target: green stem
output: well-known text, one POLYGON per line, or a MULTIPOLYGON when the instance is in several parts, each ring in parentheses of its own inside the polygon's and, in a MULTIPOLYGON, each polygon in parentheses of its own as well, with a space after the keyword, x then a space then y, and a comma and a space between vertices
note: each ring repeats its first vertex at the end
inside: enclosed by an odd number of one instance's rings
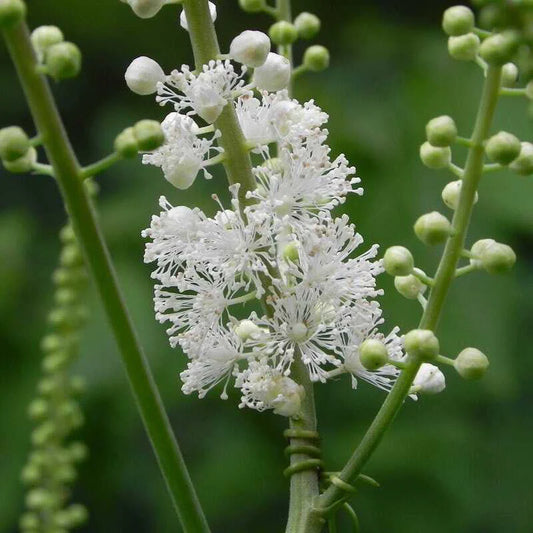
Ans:
POLYGON ((91 203, 82 181, 82 171, 73 151, 46 79, 36 71, 37 64, 30 40, 29 32, 25 22, 4 31, 4 36, 18 73, 37 128, 41 137, 50 162, 54 169, 62 195, 89 268, 93 276, 117 342, 135 399, 180 520, 184 530, 191 533, 209 532, 209 530, 178 446, 163 408, 161 399, 122 297, 114 269, 91 203))
MULTIPOLYGON (((438 268, 428 302, 419 325, 421 329, 436 330, 450 286, 454 278, 457 264, 461 256, 479 182, 482 176, 484 155, 483 143, 488 136, 499 94, 501 74, 501 68, 489 66, 471 140, 472 144, 468 154, 458 206, 452 221, 454 231, 448 240, 438 268)), ((403 404, 421 365, 421 361, 410 358, 359 445, 338 476, 344 481, 349 482, 358 475, 378 445, 403 404)), ((317 500, 315 511, 310 517, 307 528, 301 532, 316 531, 310 528, 321 518, 320 510, 326 508, 344 495, 335 485, 331 485, 317 500)))
POLYGON ((115 152, 98 161, 85 167, 81 171, 82 179, 86 179, 101 173, 116 163, 122 160, 122 156, 115 152))

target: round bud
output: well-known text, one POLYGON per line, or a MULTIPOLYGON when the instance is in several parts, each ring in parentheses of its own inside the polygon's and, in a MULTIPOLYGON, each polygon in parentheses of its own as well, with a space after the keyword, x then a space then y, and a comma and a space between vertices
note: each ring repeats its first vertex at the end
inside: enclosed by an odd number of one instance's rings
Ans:
POLYGON ((408 354, 421 360, 428 361, 435 359, 438 356, 440 347, 438 339, 431 330, 419 329, 415 329, 407 333, 404 337, 403 342, 405 350, 408 354))
POLYGON ((325 70, 329 66, 330 60, 330 55, 328 50, 324 47, 320 45, 315 45, 308 48, 305 52, 303 58, 303 63, 304 67, 312 71, 317 72, 325 70))
POLYGON ((359 354, 360 361, 364 368, 370 371, 374 371, 382 367, 388 363, 388 352, 384 343, 376 339, 367 339, 360 345, 359 354))
POLYGON ((40 469, 36 466, 32 464, 27 464, 21 472, 21 480, 24 484, 31 485, 36 485, 41 479, 41 473, 40 469))
POLYGON ((46 356, 43 360, 42 363, 43 370, 48 373, 55 373, 60 370, 66 367, 70 361, 70 358, 68 352, 57 352, 46 356))
POLYGON ((513 32, 506 32, 504 33, 497 33, 486 38, 481 44, 479 50, 480 55, 488 64, 498 66, 503 65, 509 61, 510 61, 518 45, 518 40, 516 34, 513 32))
POLYGON ((33 445, 39 447, 44 445, 50 442, 54 437, 57 431, 56 425, 50 421, 46 421, 33 430, 31 434, 31 440, 33 445))
POLYGON ((445 242, 448 237, 452 232, 452 226, 449 220, 443 215, 436 211, 434 211, 423 215, 417 220, 414 226, 414 232, 421 241, 428 245, 435 245, 445 242))
POLYGON ((273 43, 277 45, 289 45, 293 43, 297 40, 298 36, 297 30, 295 26, 289 22, 281 20, 272 25, 269 30, 269 35, 273 43))
MULTIPOLYGON (((462 187, 462 180, 456 180, 458 181, 453 181, 447 184, 444 188, 441 195, 444 202, 450 209, 456 210, 458 206, 459 202, 460 194, 462 187)), ((474 199, 474 203, 477 203, 479 198, 477 191, 476 191, 474 199)))
POLYGON ((444 375, 437 366, 427 363, 423 363, 420 368, 413 382, 413 388, 414 392, 424 394, 437 394, 441 392, 445 389, 445 377, 444 375))
POLYGON ((235 333, 244 341, 251 339, 258 338, 262 333, 262 329, 258 326, 251 320, 245 319, 240 322, 234 329, 235 333))
POLYGON ((533 144, 528 142, 522 142, 519 155, 509 166, 513 171, 521 175, 529 175, 533 173, 533 144))
POLYGON ((40 520, 38 514, 29 512, 26 512, 20 517, 19 524, 21 531, 30 533, 31 532, 35 532, 39 530, 40 524, 40 520))
POLYGON ((406 276, 411 273, 414 267, 414 259, 411 253, 407 248, 400 246, 392 246, 386 250, 383 260, 383 265, 386 272, 393 276, 406 276))
POLYGON ((37 54, 40 58, 44 57, 45 51, 51 46, 63 42, 64 38, 62 31, 57 26, 45 25, 36 28, 31 34, 31 42, 37 54))
POLYGON ((44 399, 40 398, 36 398, 29 404, 28 409, 28 415, 30 419, 37 421, 44 419, 48 412, 48 403, 44 399))
POLYGON ((5 161, 14 161, 26 155, 30 148, 30 141, 23 129, 17 126, 10 126, 12 127, 7 127, 0 130, 0 158, 5 161))
POLYGON ((35 488, 28 493, 26 497, 26 504, 29 509, 40 510, 49 509, 55 505, 57 499, 49 490, 42 488, 35 488))
POLYGON ((480 39, 475 33, 468 33, 467 34, 455 37, 449 37, 448 42, 448 52, 452 58, 461 61, 471 61, 476 58, 480 45, 480 39))
POLYGON ((133 60, 128 67, 125 73, 125 80, 128 87, 132 92, 141 95, 147 95, 155 93, 159 82, 165 81, 165 73, 157 62, 150 58, 145 56, 140 56, 133 60))
POLYGON ((513 63, 507 63, 502 67, 501 84, 504 87, 513 87, 518 79, 519 71, 517 66, 513 63))
POLYGON ((419 152, 420 158, 423 164, 429 168, 436 169, 446 168, 451 161, 451 149, 448 147, 435 147, 427 141, 421 145, 419 152))
POLYGON ((442 27, 446 34, 453 36, 457 36, 469 33, 474 29, 475 22, 474 13, 467 6, 458 5, 449 8, 444 12, 442 22, 442 27))
POLYGON ((503 165, 507 165, 513 161, 519 156, 521 149, 521 145, 519 139, 515 136, 507 132, 501 131, 488 139, 485 145, 485 151, 490 160, 503 165))
POLYGON ((298 15, 294 21, 294 25, 296 28, 299 37, 303 39, 311 39, 319 32, 321 25, 320 19, 315 15, 307 12, 303 12, 298 15))
POLYGON ((79 504, 71 504, 65 511, 69 516, 69 523, 71 528, 75 528, 78 527, 87 521, 89 515, 87 509, 83 505, 79 504))
POLYGON ((289 262, 296 263, 299 261, 299 243, 296 241, 287 243, 283 248, 282 253, 282 258, 289 262))
POLYGON ((156 15, 165 4, 167 0, 127 0, 127 2, 130 6, 134 13, 140 18, 150 18, 156 15))
POLYGON ((475 265, 476 261, 485 270, 491 274, 500 274, 508 272, 514 265, 516 261, 516 255, 510 246, 497 242, 492 239, 483 239, 476 242, 471 248, 471 252, 474 257, 472 261, 475 265))
POLYGON ((132 158, 136 156, 140 150, 136 136, 132 127, 126 129, 117 136, 114 142, 114 147, 115 151, 125 158, 132 158))
POLYGON ((267 57, 265 63, 254 71, 253 81, 256 83, 257 88, 271 92, 275 92, 285 88, 289 85, 291 76, 291 65, 288 59, 276 53, 270 52, 267 57))
POLYGON ((484 376, 489 366, 489 360, 481 351, 475 348, 469 347, 461 351, 454 362, 454 367, 455 369, 461 377, 467 380, 477 380, 484 376))
POLYGON ((70 460, 77 463, 84 460, 88 455, 88 449, 86 445, 82 442, 78 441, 73 441, 68 447, 67 452, 70 460))
POLYGON ((160 147, 165 141, 165 136, 160 123, 154 120, 141 120, 134 125, 133 132, 138 144, 139 150, 144 151, 151 151, 160 147))
POLYGON ((252 68, 257 68, 264 64, 271 49, 271 45, 269 37, 262 32, 256 31, 246 30, 233 39, 230 46, 230 56, 236 61, 252 68))
POLYGON ((1 161, 6 170, 13 173, 27 173, 33 170, 35 164, 37 160, 37 151, 31 146, 24 156, 12 161, 1 161))
MULTIPOLYGON (((209 3, 208 3, 210 15, 212 22, 215 22, 217 17, 217 10, 216 6, 213 2, 209 1, 209 3)), ((180 23, 181 27, 188 31, 189 29, 187 20, 185 10, 183 9, 180 15, 180 23)))
POLYGON ((21 0, 0 0, 0 29, 10 27, 19 22, 25 17, 26 13, 26 7, 25 3, 21 0))
POLYGON ((247 12, 259 12, 263 10, 265 6, 265 0, 239 0, 239 4, 241 8, 242 9, 247 12))
POLYGON ((408 299, 416 299, 419 295, 425 293, 426 287, 418 278, 413 275, 408 275, 406 276, 398 276, 394 278, 394 285, 397 291, 403 296, 408 299))
POLYGON ((453 119, 447 115, 443 115, 435 118, 429 121, 426 126, 426 135, 429 143, 435 147, 447 147, 454 143, 457 136, 457 128, 453 119))
POLYGON ((46 51, 44 61, 47 69, 47 73, 53 78, 57 80, 72 78, 78 75, 81 69, 82 57, 79 48, 73 43, 65 41, 50 46, 46 51))

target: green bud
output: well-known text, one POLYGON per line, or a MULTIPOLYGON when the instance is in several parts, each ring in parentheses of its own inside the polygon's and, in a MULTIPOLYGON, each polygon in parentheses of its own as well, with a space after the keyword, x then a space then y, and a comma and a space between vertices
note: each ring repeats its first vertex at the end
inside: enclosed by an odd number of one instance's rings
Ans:
POLYGON ((407 248, 400 246, 394 246, 387 249, 384 255, 383 264, 385 271, 392 276, 406 276, 411 273, 414 267, 414 259, 411 253, 407 248))
POLYGON ((246 12, 259 12, 263 10, 266 4, 264 0, 239 0, 239 4, 241 8, 246 12))
POLYGON ((310 47, 305 51, 303 59, 303 65, 308 69, 316 72, 324 70, 329 66, 330 59, 330 55, 328 50, 324 47, 320 45, 315 45, 310 47))
POLYGON ((31 464, 27 464, 23 469, 21 473, 21 481, 25 484, 30 485, 34 485, 38 483, 41 479, 41 473, 40 469, 36 466, 31 464))
POLYGON ((75 303, 77 299, 77 292, 69 288, 59 288, 55 293, 55 301, 60 305, 71 305, 75 303))
POLYGON ((371 371, 374 371, 386 365, 388 361, 388 354, 387 349, 384 343, 376 339, 367 339, 360 345, 359 354, 360 361, 364 368, 371 371))
POLYGON ((507 63, 502 67, 501 85, 504 87, 513 87, 518 79, 519 71, 517 66, 513 63, 507 63))
POLYGON ((521 145, 518 138, 507 132, 501 131, 488 139, 485 145, 485 151, 490 160, 503 165, 508 165, 519 156, 521 149, 521 145))
POLYGON ((480 39, 475 33, 468 33, 467 34, 455 37, 449 37, 448 42, 448 52, 452 58, 461 61, 471 61, 476 58, 480 45, 480 39))
POLYGON ((30 148, 30 141, 23 129, 17 126, 10 126, 12 127, 7 127, 0 130, 0 158, 5 161, 11 162, 19 159, 26 155, 30 148))
POLYGON ((394 279, 394 285, 397 291, 403 296, 408 299, 416 299, 419 295, 425 293, 426 287, 418 278, 413 275, 408 275, 406 276, 396 276, 394 279))
POLYGON ((484 376, 489 366, 489 360, 481 351, 475 348, 469 347, 461 351, 454 362, 454 367, 455 369, 461 377, 467 380, 477 380, 484 376))
POLYGON ((321 23, 320 19, 315 15, 307 12, 303 12, 298 15, 294 21, 294 24, 298 33, 298 36, 303 39, 310 39, 314 37, 320 31, 321 23))
POLYGON ((75 468, 71 465, 67 464, 63 464, 55 469, 53 475, 60 483, 69 484, 76 480, 77 474, 75 468))
POLYGON ((59 351, 46 356, 43 360, 42 364, 44 372, 50 373, 54 373, 66 367, 70 361, 69 353, 65 351, 59 351))
POLYGON ((160 147, 165 141, 165 137, 160 123, 154 120, 141 120, 134 125, 133 129, 133 133, 138 144, 139 150, 144 151, 151 151, 160 147))
POLYGON ((50 25, 37 27, 31 34, 31 42, 38 56, 43 58, 48 48, 65 40, 62 32, 58 27, 50 25))
POLYGON ((410 355, 424 361, 430 361, 436 358, 439 353, 439 342, 432 330, 416 329, 407 333, 404 337, 403 342, 406 352, 410 355))
POLYGON ((72 391, 74 394, 78 394, 83 393, 86 389, 86 382, 84 378, 80 376, 73 376, 70 381, 70 387, 72 391))
POLYGON ((88 511, 83 505, 79 504, 72 504, 65 510, 69 515, 71 527, 78 527, 87 521, 88 517, 88 511))
POLYGON ((298 36, 297 30, 295 26, 289 22, 285 21, 279 21, 272 25, 269 30, 269 35, 272 42, 277 45, 289 45, 293 43, 297 40, 298 36))
POLYGON ((429 143, 435 147, 447 147, 454 143, 457 136, 457 129, 454 121, 451 117, 444 115, 435 118, 429 121, 426 126, 426 135, 429 143))
POLYGON ((509 166, 512 170, 518 174, 523 175, 529 175, 533 173, 533 144, 526 142, 522 142, 519 155, 509 166))
POLYGON ((50 442, 51 439, 53 439, 56 431, 55 425, 50 421, 46 421, 33 430, 31 434, 31 440, 34 446, 40 447, 50 442))
POLYGON ((492 239, 483 239, 476 242, 471 248, 471 252, 474 257, 471 261, 475 264, 477 263, 490 274, 500 274, 508 272, 514 265, 516 261, 516 255, 510 246, 497 242, 492 239))
POLYGON ((443 215, 436 211, 434 211, 419 217, 414 226, 414 232, 421 241, 428 245, 435 245, 445 242, 448 237, 452 232, 452 226, 448 219, 443 215))
POLYGON ((40 526, 40 522, 39 517, 36 513, 26 512, 21 517, 19 521, 19 526, 21 530, 38 531, 40 526))
POLYGON ((458 36, 470 33, 474 28, 475 22, 474 13, 467 6, 458 5, 449 8, 444 12, 442 22, 442 27, 445 33, 451 36, 458 36))
POLYGON ((59 235, 61 242, 65 244, 69 244, 75 242, 76 239, 75 234, 73 228, 71 224, 66 224, 61 230, 59 235))
POLYGON ((46 51, 44 61, 47 68, 47 73, 53 78, 57 80, 72 78, 78 75, 81 70, 82 57, 79 49, 75 44, 65 41, 50 46, 46 51))
POLYGON ((37 152, 34 147, 30 147, 24 156, 12 161, 7 161, 3 160, 2 163, 6 170, 10 172, 19 174, 22 173, 27 173, 33 170, 35 164, 37 160, 37 152))
POLYGON ((0 29, 8 28, 23 20, 26 14, 26 4, 21 0, 0 0, 0 29))
MULTIPOLYGON (((444 188, 441 195, 444 202, 450 209, 456 210, 458 206, 459 202, 460 194, 462 187, 462 180, 456 180, 458 181, 453 181, 447 184, 444 188)), ((474 203, 477 203, 479 198, 477 191, 476 191, 474 199, 474 203)))
POLYGON ((44 510, 52 508, 56 504, 57 498, 49 491, 45 489, 41 488, 36 488, 30 491, 29 491, 26 497, 26 504, 29 509, 38 510, 44 510))
POLYGON ((41 341, 40 347, 42 351, 47 353, 56 351, 61 349, 63 345, 62 339, 59 335, 51 334, 47 334, 41 341))
POLYGON ((48 377, 41 379, 38 385, 38 389, 39 393, 45 396, 49 396, 53 394, 59 390, 62 386, 60 381, 55 377, 48 377))
POLYGON ((87 446, 83 443, 78 441, 75 441, 70 444, 67 451, 71 460, 74 462, 79 462, 84 460, 88 455, 88 450, 87 446))
POLYGON ((439 147, 433 146, 427 141, 421 145, 419 152, 420 158, 423 164, 429 168, 436 169, 446 168, 451 161, 451 149, 448 147, 439 147))
POLYGON ((510 61, 516 50, 519 42, 517 36, 514 32, 505 32, 492 35, 486 38, 481 44, 479 50, 480 56, 490 65, 500 66, 510 61))
POLYGON ((126 129, 117 136, 115 140, 114 145, 115 151, 119 153, 122 157, 127 158, 132 158, 136 156, 140 150, 136 136, 132 127, 126 129))
POLYGON ((48 405, 47 401, 41 398, 36 398, 29 404, 28 409, 28 415, 31 419, 36 421, 43 420, 46 416, 48 412, 48 405))
POLYGON ((68 244, 62 249, 60 257, 60 265, 67 268, 83 266, 83 258, 80 249, 77 244, 68 244))
POLYGON ((76 428, 82 425, 84 420, 82 412, 77 402, 73 400, 67 400, 58 406, 57 413, 59 418, 61 418, 66 425, 72 428, 76 428))

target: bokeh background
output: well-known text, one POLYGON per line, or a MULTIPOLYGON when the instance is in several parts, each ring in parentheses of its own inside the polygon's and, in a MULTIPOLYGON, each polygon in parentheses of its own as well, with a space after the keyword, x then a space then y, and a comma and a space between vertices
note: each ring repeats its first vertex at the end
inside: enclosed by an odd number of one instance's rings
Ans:
MULTIPOLYGON (((531 347, 533 304, 533 180, 501 172, 483 178, 470 239, 492 237, 513 245, 520 259, 512 274, 499 278, 478 274, 457 281, 450 296, 440 332, 444 352, 453 355, 466 346, 477 346, 492 360, 489 375, 479 383, 464 383, 450 370, 445 394, 408 403, 365 471, 381 481, 381 489, 362 489, 353 501, 366 533, 527 532, 532 530, 533 361, 531 347)), ((321 16, 324 29, 315 41, 331 48, 333 66, 325 73, 303 77, 296 90, 299 99, 314 98, 330 115, 331 142, 334 152, 344 151, 363 179, 366 196, 349 200, 346 209, 368 242, 385 246, 400 243, 412 248, 421 267, 433 270, 439 253, 425 248, 412 236, 411 225, 422 212, 441 208, 440 191, 450 176, 423 168, 417 156, 427 119, 445 113, 454 116, 462 133, 469 135, 483 77, 475 65, 454 63, 447 55, 445 37, 440 30, 440 15, 450 2, 338 1, 294 0, 295 13, 305 9, 321 16)), ((178 378, 185 359, 168 345, 163 327, 152 316, 150 266, 142 264, 143 243, 140 234, 158 208, 157 199, 164 193, 173 204, 199 205, 213 213, 209 192, 225 193, 223 175, 208 183, 201 179, 185 193, 172 188, 155 168, 128 161, 99 177, 101 219, 129 304, 178 438, 214 532, 282 532, 287 505, 287 484, 282 475, 285 420, 272 415, 238 410, 235 396, 223 403, 214 393, 202 401, 181 394, 178 378)), ((0 532, 14 532, 25 494, 18 477, 28 452, 31 425, 25 414, 40 372, 39 340, 45 331, 44 317, 51 302, 50 276, 59 250, 57 234, 66 217, 54 182, 46 177, 10 175, 0 168, 0 532)), ((122 74, 132 58, 142 54, 157 58, 166 71, 192 59, 186 33, 177 28, 175 7, 165 8, 156 18, 142 22, 119 0, 29 0, 31 25, 57 24, 84 52, 84 70, 78 79, 53 86, 73 142, 83 163, 108 153, 118 131, 142 118, 162 118, 163 112, 150 97, 139 97, 126 90, 122 74)), ((89 382, 82 401, 87 421, 80 434, 92 451, 80 472, 75 495, 92 513, 84 532, 175 532, 179 527, 131 396, 123 368, 99 302, 91 290, 91 315, 77 369, 89 382)), ((346 381, 318 387, 318 411, 325 455, 330 469, 341 466, 385 397, 365 383, 354 393, 346 381)), ((4 46, 0 46, 0 125, 20 124, 33 132, 27 109, 4 46)), ((240 30, 268 28, 269 18, 241 13, 235 0, 218 1, 218 31, 224 48, 240 30)), ((418 305, 395 294, 390 277, 379 280, 386 292, 383 305, 389 324, 412 328, 420 315, 418 305)), ((501 103, 495 129, 509 129, 525 139, 532 137, 526 102, 515 100, 501 103)))

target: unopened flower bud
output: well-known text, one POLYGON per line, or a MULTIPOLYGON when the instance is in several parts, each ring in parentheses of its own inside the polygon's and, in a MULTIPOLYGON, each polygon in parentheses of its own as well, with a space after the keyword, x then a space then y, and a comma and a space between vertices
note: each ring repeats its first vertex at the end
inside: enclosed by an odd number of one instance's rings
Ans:
POLYGON ((70 361, 69 353, 63 351, 50 354, 45 357, 42 362, 43 370, 48 373, 54 373, 66 367, 70 361))
POLYGON ((264 64, 271 49, 271 45, 269 37, 264 32, 256 31, 246 30, 233 39, 230 46, 230 56, 236 61, 252 68, 257 68, 264 64))
POLYGON ((77 528, 81 525, 87 521, 89 514, 87 510, 84 505, 78 504, 72 504, 64 511, 68 516, 68 529, 77 528))
POLYGON ((508 32, 494 34, 486 38, 481 44, 479 50, 480 55, 488 64, 498 66, 503 65, 510 61, 516 50, 519 42, 517 36, 514 32, 506 31, 508 32))
MULTIPOLYGON (((212 22, 215 22, 217 17, 217 10, 216 6, 213 2, 209 1, 208 6, 209 4, 209 9, 210 15, 212 22)), ((187 20, 185 10, 183 9, 180 15, 180 23, 181 27, 188 31, 189 29, 187 20)))
POLYGON ((528 142, 522 142, 519 155, 509 166, 512 170, 518 174, 523 175, 529 175, 533 173, 533 144, 528 142))
POLYGON ((291 76, 291 68, 290 61, 286 58, 278 54, 270 52, 268 55, 265 63, 254 71, 253 79, 258 89, 273 92, 281 90, 288 86, 291 76))
POLYGON ((297 263, 299 260, 299 243, 294 241, 288 243, 283 247, 282 254, 283 259, 289 262, 297 263))
POLYGON ((428 245, 436 245, 444 242, 452 232, 452 226, 449 220, 443 215, 436 211, 434 211, 423 215, 417 220, 414 226, 414 232, 421 241, 428 245))
POLYGON ((454 367, 455 369, 461 377, 467 380, 477 380, 484 376, 489 366, 489 361, 485 354, 483 354, 480 350, 470 347, 461 351, 454 362, 454 367))
POLYGON ((25 173, 29 172, 33 169, 35 164, 37 160, 37 151, 31 146, 24 156, 21 157, 12 161, 7 161, 3 160, 2 163, 6 170, 13 173, 25 173))
POLYGON ((48 412, 48 404, 45 399, 40 398, 36 398, 29 404, 28 409, 28 415, 30 419, 37 421, 44 419, 48 412))
POLYGON ((81 69, 82 57, 80 50, 75 44, 67 41, 63 41, 49 47, 46 51, 44 61, 47 69, 47 73, 53 78, 57 80, 72 78, 78 75, 81 69))
POLYGON ((411 273, 414 267, 414 259, 411 253, 407 248, 400 246, 392 246, 386 250, 383 260, 383 265, 386 272, 393 276, 406 276, 411 273))
POLYGON ((25 3, 21 0, 0 0, 0 29, 6 28, 10 27, 19 22, 25 17, 26 13, 26 7, 25 3))
POLYGON ((502 69, 501 82, 502 87, 513 87, 518 79, 519 72, 518 68, 515 64, 510 62, 505 64, 502 69))
POLYGON ((127 85, 132 92, 141 95, 147 95, 155 93, 159 82, 163 82, 165 78, 165 74, 163 70, 157 62, 150 58, 145 56, 140 56, 133 60, 125 72, 125 80, 127 85))
POLYGON ((431 330, 419 329, 415 329, 407 333, 404 337, 403 341, 404 347, 407 353, 412 356, 425 361, 430 361, 434 359, 438 356, 440 347, 438 339, 431 330))
POLYGON ((445 389, 445 379, 444 375, 437 366, 427 363, 423 363, 421 366, 413 383, 414 392, 424 394, 437 394, 441 392, 445 389))
POLYGON ((483 239, 478 241, 472 246, 471 251, 473 256, 472 263, 477 263, 490 274, 500 274, 508 272, 514 265, 516 261, 516 255, 510 246, 497 242, 492 239, 483 239))
POLYGON ((239 4, 241 8, 246 12, 259 12, 263 10, 266 4, 265 0, 239 0, 239 4))
POLYGON ((305 52, 303 58, 303 66, 310 70, 317 72, 325 70, 329 66, 330 60, 330 55, 328 50, 323 46, 319 45, 315 45, 308 48, 305 52))
POLYGON ((426 126, 426 135, 429 143, 435 147, 447 147, 454 143, 457 136, 457 129, 454 121, 451 117, 444 115, 435 118, 429 121, 426 126))
MULTIPOLYGON (((441 195, 444 202, 450 209, 456 210, 458 206, 459 202, 460 195, 463 183, 462 180, 457 180, 449 183, 445 186, 443 190, 441 195)), ((477 191, 476 191, 474 199, 474 203, 477 203, 479 198, 477 191)))
POLYGON ((446 34, 453 36, 457 36, 469 33, 474 29, 475 22, 474 13, 467 6, 458 5, 449 8, 444 12, 442 22, 442 27, 446 34))
POLYGON ((396 276, 394 279, 394 285, 397 291, 403 296, 408 299, 416 299, 419 295, 424 293, 427 287, 415 276, 410 274, 406 276, 396 276))
POLYGON ((513 161, 519 156, 521 149, 521 143, 517 137, 507 132, 501 131, 488 139, 485 145, 485 151, 490 160, 503 165, 507 165, 513 161))
POLYGON ((437 147, 432 145, 426 141, 421 145, 419 153, 422 163, 429 168, 436 169, 446 168, 451 161, 451 149, 448 147, 437 147))
POLYGON ((25 512, 21 517, 19 521, 19 526, 21 531, 26 531, 30 532, 34 531, 38 531, 41 523, 38 514, 29 512, 25 512))
POLYGON ((150 18, 156 15, 165 4, 167 0, 126 0, 135 14, 140 18, 150 18))
POLYGON ((10 126, 0 130, 0 158, 5 161, 14 161, 26 155, 30 147, 30 141, 23 129, 17 126, 10 126))
POLYGON ((57 499, 49 490, 42 488, 35 488, 28 493, 26 497, 26 504, 29 509, 40 510, 48 509, 52 508, 55 504, 57 499))
POLYGON ((138 145, 140 151, 151 151, 160 147, 165 141, 165 136, 160 123, 154 120, 141 120, 134 125, 133 129, 133 133, 137 141, 138 145))
POLYGON ((360 345, 359 354, 360 361, 364 368, 371 371, 374 371, 386 365, 388 361, 388 354, 387 349, 384 343, 376 339, 367 339, 360 345))
POLYGON ((84 460, 88 455, 88 448, 83 442, 75 441, 70 444, 67 451, 70 460, 74 462, 79 462, 84 460))
POLYGON ((136 156, 140 150, 136 136, 132 127, 126 129, 117 136, 114 142, 114 147, 115 151, 125 158, 131 158, 136 156))
POLYGON ((56 26, 50 25, 45 25, 36 28, 31 34, 31 42, 39 58, 42 60, 48 48, 53 45, 60 43, 64 41, 64 37, 61 29, 56 26))
POLYGON ((251 320, 245 319, 240 322, 234 329, 235 333, 244 341, 251 339, 258 338, 264 331, 251 320))
POLYGON ((269 35, 273 43, 280 45, 289 45, 295 42, 298 37, 298 33, 296 27, 288 21, 284 21, 282 20, 272 25, 269 30, 269 35))
POLYGON ((471 61, 476 58, 480 45, 480 39, 475 33, 468 33, 467 34, 454 37, 449 37, 448 42, 448 52, 452 58, 461 61, 471 61))
POLYGON ((319 32, 321 25, 320 19, 315 15, 307 12, 303 12, 298 15, 294 21, 294 24, 298 33, 298 36, 303 39, 311 39, 319 32))

